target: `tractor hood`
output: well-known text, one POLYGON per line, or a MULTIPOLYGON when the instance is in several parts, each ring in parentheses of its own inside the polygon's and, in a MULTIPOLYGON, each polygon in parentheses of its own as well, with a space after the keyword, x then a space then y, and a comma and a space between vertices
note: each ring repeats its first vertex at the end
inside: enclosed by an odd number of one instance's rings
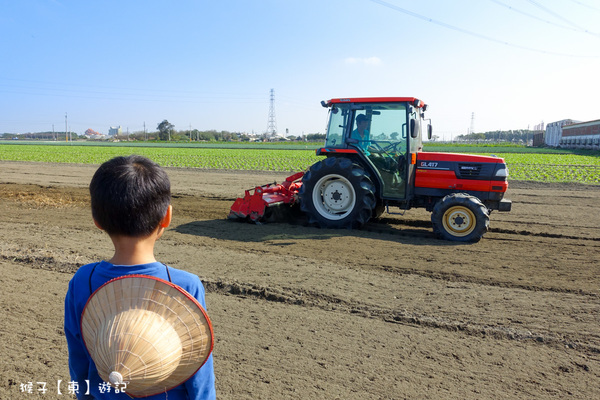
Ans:
MULTIPOLYGON (((431 152, 420 152, 417 157, 418 161, 427 162, 435 161, 442 162, 460 162, 483 163, 491 163, 495 164, 498 163, 505 164, 504 159, 499 157, 493 156, 485 156, 469 154, 455 153, 431 152)), ((417 167, 421 166, 417 162, 417 167)))
POLYGON ((491 193, 496 192, 504 193, 508 187, 508 171, 504 159, 499 157, 467 154, 432 152, 417 153, 415 187, 444 190, 453 190, 471 192, 485 201, 491 193))

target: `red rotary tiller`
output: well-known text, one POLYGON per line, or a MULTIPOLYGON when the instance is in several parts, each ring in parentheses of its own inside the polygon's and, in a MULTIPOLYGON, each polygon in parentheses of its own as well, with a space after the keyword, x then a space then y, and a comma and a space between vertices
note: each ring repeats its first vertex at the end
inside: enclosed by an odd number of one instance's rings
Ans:
POLYGON ((298 192, 302 184, 301 179, 305 172, 299 172, 295 174, 287 177, 285 181, 279 184, 275 183, 256 187, 245 191, 245 196, 236 200, 232 206, 230 211, 229 218, 249 219, 251 221, 258 223, 267 219, 269 214, 268 210, 277 206, 287 206, 291 207, 298 204, 298 192))

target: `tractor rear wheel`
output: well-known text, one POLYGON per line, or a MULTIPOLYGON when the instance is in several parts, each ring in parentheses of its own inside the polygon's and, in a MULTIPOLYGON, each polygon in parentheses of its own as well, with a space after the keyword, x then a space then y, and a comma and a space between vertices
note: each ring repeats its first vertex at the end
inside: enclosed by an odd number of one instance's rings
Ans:
POLYGON ((329 157, 312 165, 302 178, 302 185, 299 192, 301 210, 307 214, 309 223, 315 224, 322 228, 360 228, 370 219, 376 203, 374 192, 375 188, 364 168, 347 158, 329 157))
POLYGON ((476 197, 463 193, 453 193, 439 200, 434 207, 431 217, 434 233, 438 236, 447 240, 465 242, 478 242, 487 231, 489 226, 489 214, 488 210, 482 202, 476 197))
POLYGON ((386 207, 385 203, 381 200, 377 200, 375 208, 373 209, 372 218, 373 219, 379 219, 386 209, 386 207))

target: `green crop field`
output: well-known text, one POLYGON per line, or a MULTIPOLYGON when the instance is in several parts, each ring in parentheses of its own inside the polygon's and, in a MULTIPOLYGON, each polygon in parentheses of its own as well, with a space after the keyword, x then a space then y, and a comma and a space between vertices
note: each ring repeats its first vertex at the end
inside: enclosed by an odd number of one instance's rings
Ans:
MULTIPOLYGON (((42 162, 99 164, 115 156, 135 154, 147 156, 163 166, 188 168, 295 172, 304 170, 321 158, 315 155, 314 149, 320 144, 303 144, 282 146, 272 145, 256 145, 252 148, 244 148, 239 145, 222 145, 175 144, 168 146, 161 146, 157 144, 132 146, 127 144, 98 145, 60 144, 47 145, 41 144, 8 144, 0 144, 0 160, 42 162)), ((570 152, 547 149, 545 154, 538 149, 510 146, 442 146, 426 145, 424 150, 494 155, 504 158, 509 168, 510 180, 526 180, 548 182, 576 182, 596 185, 600 184, 600 153, 589 151, 570 152)))
POLYGON ((225 148, 203 147, 162 147, 154 146, 148 147, 123 145, 119 146, 39 145, 10 145, 0 145, 0 160, 67 163, 99 164, 116 156, 135 154, 142 155, 150 158, 162 166, 169 167, 240 170, 293 171, 301 171, 320 159, 315 154, 314 148, 310 150, 298 149, 283 150, 266 147, 262 149, 248 149, 232 147, 225 148))

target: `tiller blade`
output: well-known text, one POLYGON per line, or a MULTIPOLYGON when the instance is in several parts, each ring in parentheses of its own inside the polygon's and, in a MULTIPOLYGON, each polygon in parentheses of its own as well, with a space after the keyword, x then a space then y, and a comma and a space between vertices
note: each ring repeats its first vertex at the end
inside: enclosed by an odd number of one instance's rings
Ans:
POLYGON ((229 218, 249 219, 251 221, 256 223, 266 221, 268 210, 276 206, 286 206, 291 207, 297 204, 298 198, 297 194, 302 184, 301 179, 305 172, 300 172, 286 178, 286 180, 280 184, 274 183, 256 187, 245 191, 245 197, 236 199, 230 210, 229 218))

